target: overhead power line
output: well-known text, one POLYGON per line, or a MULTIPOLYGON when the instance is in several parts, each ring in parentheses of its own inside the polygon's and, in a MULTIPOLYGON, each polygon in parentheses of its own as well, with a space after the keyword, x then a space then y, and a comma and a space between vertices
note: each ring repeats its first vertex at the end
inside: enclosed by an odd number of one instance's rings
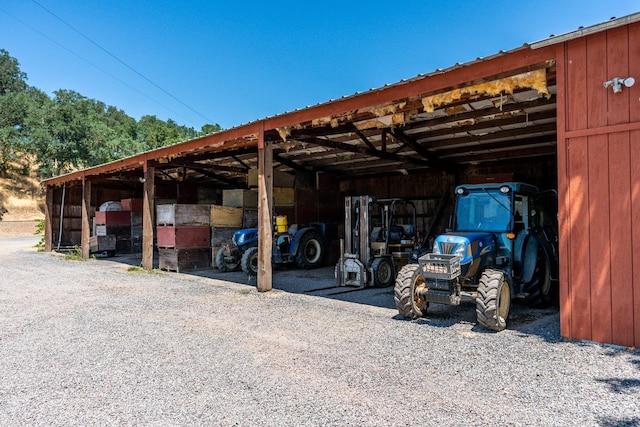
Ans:
POLYGON ((172 109, 146 94, 135 87, 127 83, 99 66, 58 42, 44 33, 35 28, 24 21, 5 10, 0 7, 0 11, 6 14, 12 18, 48 40, 66 51, 92 66, 129 88, 167 110, 188 121, 192 121, 190 119, 172 109))
POLYGON ((213 121, 178 98, 135 69, 131 66, 90 38, 67 22, 50 10, 35 0, 32 0, 35 4, 57 19, 78 34, 123 65, 170 97, 201 117, 210 123, 214 123, 213 121))

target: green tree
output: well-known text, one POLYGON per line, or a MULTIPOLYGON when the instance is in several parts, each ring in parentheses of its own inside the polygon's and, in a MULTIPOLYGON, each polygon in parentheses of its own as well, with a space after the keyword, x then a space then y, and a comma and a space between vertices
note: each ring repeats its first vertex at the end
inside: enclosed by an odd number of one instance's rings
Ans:
POLYGON ((21 71, 17 60, 11 57, 6 50, 0 49, 0 174, 6 173, 7 169, 19 154, 26 153, 35 155, 40 176, 47 177, 116 160, 142 152, 198 137, 202 135, 220 131, 220 126, 216 124, 205 124, 199 132, 190 127, 180 125, 171 119, 164 121, 150 115, 143 116, 138 122, 123 111, 97 100, 87 98, 76 91, 60 89, 54 92, 53 98, 26 83, 26 73, 21 71))
POLYGON ((221 128, 219 124, 206 124, 202 126, 200 134, 205 135, 215 133, 221 131, 221 128))
POLYGON ((0 96, 10 93, 17 93, 25 90, 27 86, 26 79, 27 81, 27 74, 21 71, 17 59, 11 57, 7 51, 3 49, 0 49, 0 96))

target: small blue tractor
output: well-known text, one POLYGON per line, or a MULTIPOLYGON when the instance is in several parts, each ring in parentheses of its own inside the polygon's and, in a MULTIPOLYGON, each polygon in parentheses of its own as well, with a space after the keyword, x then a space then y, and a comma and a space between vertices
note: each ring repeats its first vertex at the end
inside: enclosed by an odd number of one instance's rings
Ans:
POLYGON ((457 305, 464 301, 475 302, 477 323, 488 329, 498 331, 505 329, 512 300, 520 299, 532 306, 543 307, 556 302, 558 290, 558 249, 557 194, 554 190, 540 193, 535 186, 516 182, 460 185, 455 189, 456 205, 451 225, 453 230, 436 237, 431 252, 420 257, 417 264, 408 264, 402 268, 395 281, 394 295, 395 303, 400 315, 412 319, 424 317, 430 303, 457 305))
MULTIPOLYGON (((320 267, 324 261, 326 228, 324 223, 312 222, 309 226, 298 228, 297 223, 287 227, 286 217, 280 216, 276 217, 277 223, 274 233, 273 241, 272 260, 274 265, 294 264, 303 269, 308 269, 320 267)), ((217 253, 215 260, 217 268, 223 272, 235 271, 240 267, 249 275, 256 276, 258 267, 258 228, 253 228, 237 230, 233 236, 231 244, 223 246, 217 253)))

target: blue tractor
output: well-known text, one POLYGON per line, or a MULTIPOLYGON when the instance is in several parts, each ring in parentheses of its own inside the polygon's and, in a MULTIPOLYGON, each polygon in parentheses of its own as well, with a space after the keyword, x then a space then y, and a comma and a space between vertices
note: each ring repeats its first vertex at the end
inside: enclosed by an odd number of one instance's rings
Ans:
POLYGON ((400 315, 413 319, 425 316, 430 303, 457 305, 464 301, 475 302, 477 323, 488 329, 498 331, 505 329, 512 300, 519 299, 538 307, 547 306, 557 301, 558 285, 558 248, 557 195, 555 191, 539 192, 535 186, 516 182, 482 184, 456 186, 456 205, 450 231, 436 237, 431 252, 420 257, 417 264, 408 264, 402 268, 395 281, 394 295, 395 303, 400 315))
MULTIPOLYGON (((278 217, 273 239, 272 261, 274 265, 281 265, 294 264, 303 269, 308 269, 320 267, 324 261, 326 228, 324 223, 312 223, 308 226, 299 228, 297 224, 287 226, 285 217, 278 217)), ((258 267, 258 228, 253 228, 237 230, 233 236, 231 244, 223 246, 216 255, 215 262, 219 270, 223 272, 234 271, 241 267, 243 271, 250 275, 256 276, 258 267)))

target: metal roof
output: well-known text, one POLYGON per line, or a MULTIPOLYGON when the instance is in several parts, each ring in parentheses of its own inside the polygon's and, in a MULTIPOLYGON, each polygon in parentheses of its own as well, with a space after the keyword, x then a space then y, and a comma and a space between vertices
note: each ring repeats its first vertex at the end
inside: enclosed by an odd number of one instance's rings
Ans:
POLYGON ((264 130, 265 140, 274 143, 274 168, 284 172, 327 172, 343 177, 365 176, 386 173, 410 174, 415 171, 430 169, 453 171, 466 165, 556 156, 556 93, 555 44, 583 35, 640 20, 640 13, 493 55, 375 89, 252 122, 193 140, 143 153, 124 159, 47 180, 49 186, 84 178, 114 180, 138 179, 146 161, 155 166, 160 180, 212 182, 221 187, 246 187, 248 171, 257 167, 258 133, 264 130))

